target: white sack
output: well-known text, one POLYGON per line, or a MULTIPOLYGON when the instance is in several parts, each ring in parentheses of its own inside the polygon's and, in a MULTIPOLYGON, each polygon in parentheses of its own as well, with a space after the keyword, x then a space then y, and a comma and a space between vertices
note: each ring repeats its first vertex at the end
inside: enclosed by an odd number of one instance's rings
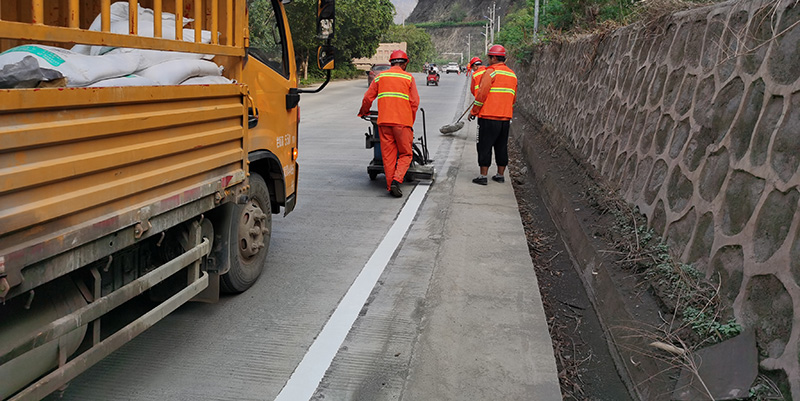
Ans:
MULTIPOLYGON (((110 32, 120 34, 129 34, 129 23, 128 2, 120 1, 112 4, 110 10, 110 32)), ((154 11, 150 9, 138 6, 138 28, 137 35, 144 37, 154 37, 154 11)), ((162 37, 166 39, 175 39, 175 15, 167 12, 162 12, 162 37)), ((81 54, 94 55, 104 54, 115 48, 114 47, 100 46, 75 45, 72 50, 81 54)), ((194 42, 194 29, 183 29, 183 37, 184 41, 194 42)), ((101 31, 101 15, 98 15, 88 29, 94 31, 101 31)), ((211 39, 211 31, 202 30, 201 33, 201 43, 210 43, 211 39)), ((194 20, 185 17, 183 20, 184 25, 194 20)))
POLYGON ((138 86, 154 86, 158 85, 158 83, 148 78, 133 74, 122 77, 113 78, 99 81, 89 86, 92 87, 115 87, 138 86))
POLYGON ((172 60, 191 59, 202 59, 209 60, 213 59, 214 55, 206 55, 195 53, 153 50, 145 49, 121 48, 117 48, 110 51, 104 55, 121 54, 127 54, 138 59, 138 66, 135 71, 137 71, 148 68, 161 63, 172 60))
POLYGON ((223 68, 212 62, 203 60, 171 60, 137 72, 138 75, 151 79, 157 82, 161 85, 177 85, 191 77, 202 76, 220 76, 223 68))
POLYGON ((230 84, 234 82, 228 79, 223 76, 200 76, 191 78, 190 78, 182 82, 180 85, 205 85, 226 84, 230 84))
POLYGON ((59 71, 67 80, 67 87, 84 87, 101 80, 128 75, 132 73, 138 68, 139 60, 135 55, 127 54, 119 54, 100 56, 91 56, 75 53, 69 50, 56 47, 40 45, 25 45, 10 49, 0 54, 0 68, 6 65, 18 63, 26 56, 33 56, 37 61, 40 68, 59 71))

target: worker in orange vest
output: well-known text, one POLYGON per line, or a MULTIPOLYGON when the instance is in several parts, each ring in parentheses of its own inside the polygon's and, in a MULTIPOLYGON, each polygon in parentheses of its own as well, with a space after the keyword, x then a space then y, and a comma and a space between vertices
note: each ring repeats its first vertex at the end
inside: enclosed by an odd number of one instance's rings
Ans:
POLYGON ((476 56, 471 59, 469 63, 469 67, 472 73, 471 77, 471 81, 470 90, 473 96, 475 96, 477 91, 480 80, 486 68, 486 67, 482 65, 480 58, 476 56))
POLYGON ((488 170, 492 161, 492 152, 494 148, 495 160, 497 167, 497 174, 492 177, 493 181, 503 183, 505 170, 508 163, 508 151, 507 147, 510 124, 513 114, 513 106, 516 100, 517 78, 514 72, 505 64, 506 56, 506 49, 501 45, 494 45, 488 50, 489 65, 485 70, 481 77, 469 119, 478 118, 478 127, 477 150, 480 175, 472 181, 480 185, 487 185, 488 170))
POLYGON ((405 71, 409 61, 407 54, 401 50, 396 50, 390 56, 391 68, 381 73, 376 77, 363 97, 362 104, 358 116, 362 117, 368 114, 373 101, 377 98, 378 102, 378 127, 384 172, 386 178, 389 194, 395 197, 402 197, 401 184, 413 157, 413 133, 412 129, 420 101, 415 82, 413 76, 405 71))

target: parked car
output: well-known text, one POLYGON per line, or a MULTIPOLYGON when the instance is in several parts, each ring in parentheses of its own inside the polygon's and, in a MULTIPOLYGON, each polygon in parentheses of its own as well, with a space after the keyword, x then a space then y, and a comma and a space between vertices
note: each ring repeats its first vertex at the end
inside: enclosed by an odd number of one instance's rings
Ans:
POLYGON ((451 62, 446 65, 444 69, 447 74, 452 73, 450 72, 459 73, 459 71, 460 71, 458 63, 454 62, 451 62))
POLYGON ((368 81, 368 87, 372 83, 375 77, 381 72, 387 70, 391 68, 391 64, 373 64, 369 71, 366 72, 368 81))

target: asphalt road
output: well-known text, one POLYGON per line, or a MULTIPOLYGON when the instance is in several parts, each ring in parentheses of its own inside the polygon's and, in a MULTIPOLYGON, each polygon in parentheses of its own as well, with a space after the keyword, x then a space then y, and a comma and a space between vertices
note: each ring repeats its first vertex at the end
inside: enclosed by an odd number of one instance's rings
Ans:
MULTIPOLYGON (((321 93, 302 95, 299 148, 300 178, 297 208, 287 217, 275 216, 267 265, 256 285, 243 294, 223 298, 218 304, 187 304, 73 381, 61 395, 64 400, 274 400, 280 394, 361 272, 377 255, 386 259, 387 270, 378 270, 374 287, 367 285, 366 302, 355 306, 360 311, 347 338, 332 361, 312 360, 306 363, 327 373, 316 390, 300 383, 314 399, 399 399, 403 390, 414 345, 423 316, 419 304, 429 289, 437 240, 435 227, 442 227, 444 215, 426 207, 423 189, 433 191, 437 184, 418 183, 420 212, 427 216, 423 226, 413 222, 416 211, 410 212, 413 236, 398 228, 401 239, 405 238, 401 260, 393 248, 382 248, 382 242, 408 202, 414 184, 403 185, 406 196, 399 200, 387 196, 382 175, 370 182, 366 170, 373 151, 364 147, 364 135, 370 124, 356 117, 366 85, 366 79, 330 83, 321 93)), ((453 121, 463 110, 466 76, 442 74, 439 86, 425 86, 425 75, 414 73, 426 116, 430 155, 436 160, 437 175, 444 177, 454 174, 453 156, 469 142, 439 135, 438 128, 453 121)), ((423 132, 421 112, 414 127, 418 137, 423 132)), ((293 399, 292 395, 282 394, 283 399, 293 399)))

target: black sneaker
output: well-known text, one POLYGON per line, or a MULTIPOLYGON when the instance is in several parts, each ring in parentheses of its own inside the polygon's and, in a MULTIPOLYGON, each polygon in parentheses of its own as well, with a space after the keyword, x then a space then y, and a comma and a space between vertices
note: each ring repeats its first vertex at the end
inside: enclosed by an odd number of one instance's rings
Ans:
POLYGON ((488 183, 487 177, 479 177, 481 176, 474 178, 472 181, 473 183, 481 185, 487 185, 488 183))
POLYGON ((491 179, 496 182, 500 183, 504 183, 504 176, 500 175, 493 175, 491 179))
POLYGON ((396 198, 402 197, 402 192, 400 188, 400 184, 397 180, 393 180, 390 187, 390 194, 394 197, 398 197, 396 198))

